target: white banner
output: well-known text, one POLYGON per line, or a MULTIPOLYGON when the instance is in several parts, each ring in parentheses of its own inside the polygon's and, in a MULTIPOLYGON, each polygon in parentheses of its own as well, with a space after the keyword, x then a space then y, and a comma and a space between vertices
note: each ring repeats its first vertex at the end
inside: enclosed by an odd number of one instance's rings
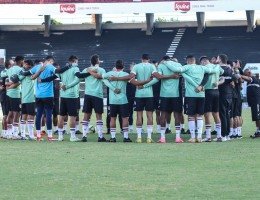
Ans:
POLYGON ((228 11, 251 10, 260 10, 260 0, 216 0, 211 1, 176 1, 154 2, 142 2, 120 3, 78 3, 56 4, 0 4, 0 13, 3 15, 10 16, 14 13, 20 14, 29 13, 37 15, 67 14, 71 15, 94 14, 121 14, 144 13, 159 13, 182 12, 195 12, 218 11, 228 11))

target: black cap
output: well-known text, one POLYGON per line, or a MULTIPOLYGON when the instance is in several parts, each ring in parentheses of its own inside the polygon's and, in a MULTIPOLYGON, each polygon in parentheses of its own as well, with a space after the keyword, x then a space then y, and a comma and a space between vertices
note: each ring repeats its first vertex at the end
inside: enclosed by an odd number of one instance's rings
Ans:
POLYGON ((210 60, 209 59, 207 56, 201 56, 199 60, 200 62, 204 59, 210 60))

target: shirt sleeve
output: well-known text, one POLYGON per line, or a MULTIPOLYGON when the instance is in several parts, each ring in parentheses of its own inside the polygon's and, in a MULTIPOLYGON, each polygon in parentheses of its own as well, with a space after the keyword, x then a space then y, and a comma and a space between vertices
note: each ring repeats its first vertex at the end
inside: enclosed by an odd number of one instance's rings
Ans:
POLYGON ((137 69, 135 68, 137 68, 135 64, 131 72, 132 73, 136 75, 137 73, 137 69))
POLYGON ((35 74, 38 70, 38 66, 39 65, 35 66, 30 70, 31 74, 35 74))
POLYGON ((109 78, 110 77, 110 73, 109 72, 107 73, 102 74, 102 78, 105 79, 109 78))

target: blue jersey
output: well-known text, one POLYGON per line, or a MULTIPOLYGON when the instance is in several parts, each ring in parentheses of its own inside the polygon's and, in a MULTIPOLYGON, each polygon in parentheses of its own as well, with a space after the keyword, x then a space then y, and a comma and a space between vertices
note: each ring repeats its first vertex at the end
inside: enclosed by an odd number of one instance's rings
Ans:
MULTIPOLYGON (((35 89, 35 94, 36 98, 43 98, 54 97, 53 82, 53 81, 49 82, 46 82, 42 83, 36 82, 35 89)), ((51 76, 55 73, 55 69, 56 69, 53 65, 49 64, 49 66, 48 64, 43 72, 42 71, 39 77, 42 79, 44 79, 51 76)), ((29 71, 33 74, 37 73, 38 71, 41 67, 41 65, 36 65, 29 71)))

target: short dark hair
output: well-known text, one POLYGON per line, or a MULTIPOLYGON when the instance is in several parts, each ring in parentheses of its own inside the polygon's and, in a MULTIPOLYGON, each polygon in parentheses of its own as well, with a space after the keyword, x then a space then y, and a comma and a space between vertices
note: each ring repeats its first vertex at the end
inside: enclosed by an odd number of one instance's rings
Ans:
POLYGON ((15 61, 16 63, 20 62, 24 60, 24 57, 22 56, 17 56, 15 57, 15 61))
POLYGON ((143 54, 142 57, 143 60, 149 60, 150 58, 149 54, 143 54))
POLYGON ((53 62, 53 66, 57 68, 59 65, 56 61, 54 64, 53 62))
POLYGON ((116 63, 116 69, 123 69, 124 68, 124 64, 123 60, 117 60, 116 63))
POLYGON ((210 59, 206 56, 201 56, 199 61, 201 62, 203 59, 209 60, 210 59))
POLYGON ((29 65, 29 66, 33 66, 34 64, 35 63, 31 60, 26 60, 23 62, 29 65))
POLYGON ((45 61, 52 60, 50 59, 55 60, 54 57, 49 55, 49 57, 48 55, 45 59, 45 61))
POLYGON ((34 61, 34 65, 38 65, 41 61, 40 59, 35 59, 34 61))
POLYGON ((168 55, 164 56, 163 55, 163 60, 169 60, 170 58, 170 56, 166 56, 168 55))
POLYGON ((78 57, 74 55, 71 55, 68 60, 70 62, 74 62, 79 59, 78 58, 78 57))
POLYGON ((230 60, 228 60, 227 63, 229 65, 232 67, 233 67, 233 62, 230 60))
POLYGON ((8 59, 6 60, 4 66, 5 64, 5 68, 8 68, 11 64, 11 62, 9 62, 13 59, 8 59))
POLYGON ((195 59, 195 56, 191 54, 186 56, 186 60, 189 59, 195 59))
POLYGON ((91 59, 91 63, 94 67, 97 63, 98 65, 99 56, 96 54, 92 56, 91 59))
POLYGON ((225 54, 222 54, 218 55, 220 59, 223 64, 227 64, 228 58, 229 57, 225 54))

